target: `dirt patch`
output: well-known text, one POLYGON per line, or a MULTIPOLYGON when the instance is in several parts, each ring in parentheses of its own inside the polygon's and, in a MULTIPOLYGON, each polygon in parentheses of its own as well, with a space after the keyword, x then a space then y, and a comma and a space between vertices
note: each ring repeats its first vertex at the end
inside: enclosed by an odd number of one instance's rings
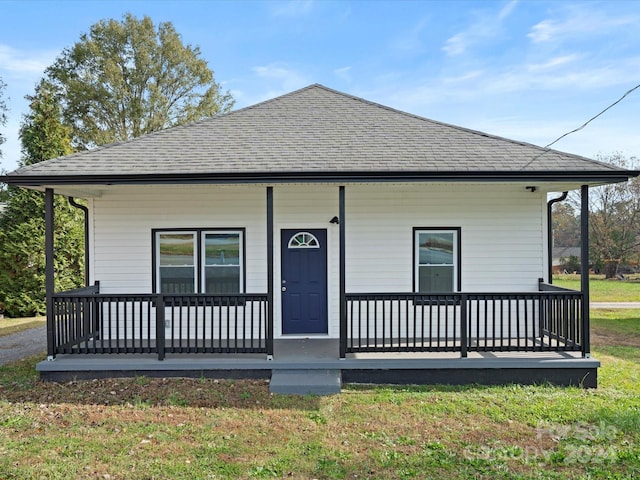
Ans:
POLYGON ((616 333, 604 328, 593 326, 591 329, 591 343, 595 346, 610 346, 614 345, 619 346, 635 347, 640 348, 640 335, 633 335, 616 333))

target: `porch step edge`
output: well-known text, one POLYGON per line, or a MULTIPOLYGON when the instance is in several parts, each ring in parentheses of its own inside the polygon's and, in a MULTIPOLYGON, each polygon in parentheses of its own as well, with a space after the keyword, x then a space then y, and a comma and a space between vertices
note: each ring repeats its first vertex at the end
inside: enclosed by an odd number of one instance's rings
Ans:
POLYGON ((329 395, 341 393, 342 379, 342 372, 338 369, 313 370, 291 369, 281 369, 277 370, 273 370, 270 385, 270 392, 282 394, 303 395, 329 395))

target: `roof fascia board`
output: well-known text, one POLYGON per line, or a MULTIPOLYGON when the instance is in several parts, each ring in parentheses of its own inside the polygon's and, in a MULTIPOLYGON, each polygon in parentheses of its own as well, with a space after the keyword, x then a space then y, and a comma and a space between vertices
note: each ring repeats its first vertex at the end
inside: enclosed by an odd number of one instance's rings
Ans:
POLYGON ((498 182, 565 181, 591 183, 614 183, 626 181, 630 178, 637 176, 640 172, 622 170, 613 172, 564 171, 560 172, 464 172, 295 172, 232 174, 155 174, 121 175, 12 175, 0 176, 0 182, 18 186, 67 185, 166 184, 225 184, 250 183, 327 182, 416 182, 433 181, 462 182, 475 181, 498 182))

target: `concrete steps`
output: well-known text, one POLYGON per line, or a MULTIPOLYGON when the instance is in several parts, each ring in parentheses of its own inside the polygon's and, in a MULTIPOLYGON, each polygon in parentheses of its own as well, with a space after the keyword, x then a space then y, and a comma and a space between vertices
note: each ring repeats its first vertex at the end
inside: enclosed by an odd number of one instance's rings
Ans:
POLYGON ((301 395, 326 395, 337 394, 341 392, 342 377, 341 370, 327 369, 317 369, 312 370, 300 369, 293 370, 285 369, 273 370, 269 388, 272 393, 301 395))

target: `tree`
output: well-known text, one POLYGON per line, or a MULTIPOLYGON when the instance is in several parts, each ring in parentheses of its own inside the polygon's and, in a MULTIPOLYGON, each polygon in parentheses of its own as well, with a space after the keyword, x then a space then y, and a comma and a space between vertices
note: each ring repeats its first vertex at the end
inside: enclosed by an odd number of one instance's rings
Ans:
MULTIPOLYGON (((7 208, 0 220, 0 302, 9 316, 29 316, 45 313, 45 283, 44 279, 45 261, 43 252, 45 227, 44 222, 44 200, 41 192, 11 187, 8 192, 7 208)), ((33 164, 47 159, 72 153, 70 130, 61 123, 60 105, 56 103, 52 88, 45 83, 40 83, 33 97, 27 97, 30 101, 30 112, 25 116, 20 131, 23 155, 21 166, 33 164)), ((56 255, 54 260, 56 275, 56 285, 60 291, 81 286, 83 277, 83 244, 84 238, 81 214, 60 197, 56 197, 54 205, 55 211, 55 231, 56 255)))
MULTIPOLYGON (((0 127, 4 127, 7 123, 7 104, 2 97, 2 91, 6 88, 7 84, 0 78, 0 127)), ((0 146, 5 142, 5 138, 0 131, 0 146)), ((2 158, 2 150, 0 150, 0 158, 2 158)))
MULTIPOLYGON (((6 85, 0 77, 0 126, 5 127, 7 119, 6 113, 8 109, 5 101, 3 98, 3 91, 6 87, 6 85)), ((5 142, 5 138, 0 131, 0 146, 5 142)), ((0 158, 2 158, 2 150, 0 150, 0 158)))
MULTIPOLYGON (((615 184, 606 185, 592 189, 590 196, 590 250, 592 259, 598 264, 602 265, 606 278, 612 278, 616 276, 620 264, 636 259, 640 256, 640 178, 636 177, 626 182, 615 184)), ((628 159, 620 154, 613 155, 598 159, 625 168, 631 168, 636 159, 632 158, 628 159)))
POLYGON ((553 246, 572 247, 580 245, 580 219, 572 205, 566 202, 559 202, 553 205, 552 223, 553 221, 553 246))
POLYGON ((139 20, 128 12, 121 22, 114 20, 103 20, 93 25, 88 34, 81 35, 79 42, 64 51, 46 71, 47 79, 55 88, 64 113, 65 123, 73 128, 73 145, 81 149, 129 139, 168 127, 192 122, 232 109, 233 100, 230 94, 222 92, 205 60, 201 59, 199 48, 183 44, 181 38, 170 22, 160 23, 156 29, 149 16, 139 20))

